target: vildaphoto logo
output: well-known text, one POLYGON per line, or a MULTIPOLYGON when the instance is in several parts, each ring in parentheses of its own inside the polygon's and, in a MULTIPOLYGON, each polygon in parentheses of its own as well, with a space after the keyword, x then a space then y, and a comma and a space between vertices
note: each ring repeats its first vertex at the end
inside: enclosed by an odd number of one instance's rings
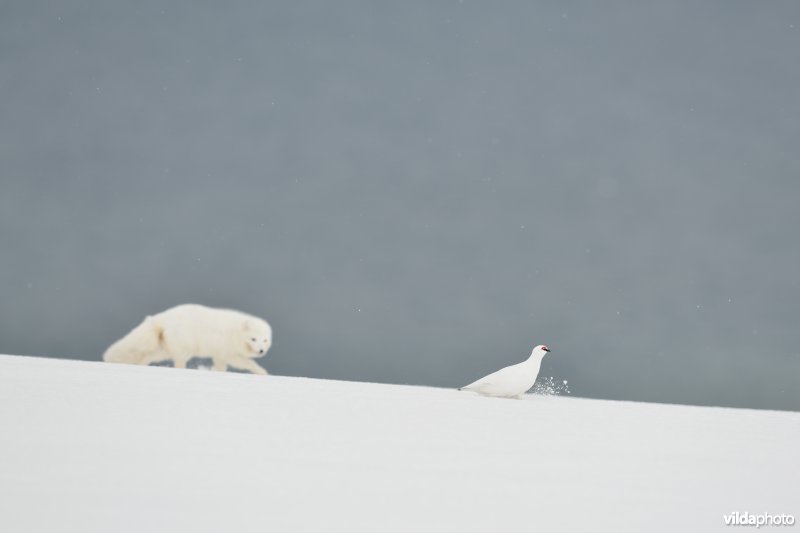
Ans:
POLYGON ((754 526, 758 528, 762 526, 793 526, 795 523, 795 517, 790 514, 772 514, 768 513, 756 514, 752 514, 748 512, 735 512, 723 516, 724 520, 726 526, 754 526))

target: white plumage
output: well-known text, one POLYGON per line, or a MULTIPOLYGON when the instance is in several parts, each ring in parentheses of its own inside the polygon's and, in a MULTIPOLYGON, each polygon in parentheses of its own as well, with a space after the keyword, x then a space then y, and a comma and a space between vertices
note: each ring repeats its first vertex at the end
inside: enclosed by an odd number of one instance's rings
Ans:
POLYGON ((534 385, 539 372, 542 359, 550 350, 544 345, 538 345, 533 349, 529 358, 523 362, 503 368, 476 381, 460 389, 471 391, 487 396, 504 397, 510 398, 519 397, 529 390, 534 385))

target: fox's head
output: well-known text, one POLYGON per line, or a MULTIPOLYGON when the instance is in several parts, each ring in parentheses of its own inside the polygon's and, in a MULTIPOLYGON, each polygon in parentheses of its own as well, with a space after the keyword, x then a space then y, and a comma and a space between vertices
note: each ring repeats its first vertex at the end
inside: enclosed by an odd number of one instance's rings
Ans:
POLYGON ((263 357, 271 347, 272 343, 272 329, 268 323, 259 319, 252 318, 244 321, 242 327, 242 333, 245 345, 249 356, 254 358, 263 357))

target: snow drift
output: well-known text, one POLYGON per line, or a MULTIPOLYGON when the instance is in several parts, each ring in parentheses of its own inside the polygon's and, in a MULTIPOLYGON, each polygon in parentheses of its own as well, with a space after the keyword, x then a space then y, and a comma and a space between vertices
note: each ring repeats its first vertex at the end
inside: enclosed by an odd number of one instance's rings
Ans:
POLYGON ((800 413, 630 403, 532 395, 523 400, 494 399, 454 390, 210 372, 8 356, 0 356, 0 529, 4 531, 116 532, 413 531, 725 531, 724 516, 734 512, 800 514, 797 483, 800 475, 800 413))

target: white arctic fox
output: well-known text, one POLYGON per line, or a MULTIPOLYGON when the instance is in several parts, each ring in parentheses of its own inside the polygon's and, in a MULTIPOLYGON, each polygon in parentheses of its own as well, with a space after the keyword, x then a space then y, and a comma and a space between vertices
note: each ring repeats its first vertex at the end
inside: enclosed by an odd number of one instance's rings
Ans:
POLYGON ((194 357, 209 357, 213 359, 213 370, 224 371, 229 366, 259 374, 268 373, 252 359, 265 356, 272 343, 272 330, 268 323, 262 319, 233 310, 211 308, 194 304, 186 304, 174 307, 152 316, 146 317, 144 321, 125 336, 110 346, 103 355, 103 360, 109 362, 147 365, 151 363, 172 360, 176 368, 185 368, 188 361, 194 357))

